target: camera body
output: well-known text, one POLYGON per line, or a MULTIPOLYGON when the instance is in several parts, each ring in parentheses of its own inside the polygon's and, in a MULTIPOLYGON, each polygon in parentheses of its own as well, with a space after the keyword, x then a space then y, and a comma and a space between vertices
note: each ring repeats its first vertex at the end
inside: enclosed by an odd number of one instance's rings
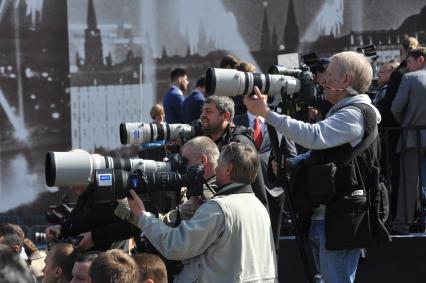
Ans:
POLYGON ((68 218, 71 213, 72 209, 74 208, 75 204, 71 204, 63 202, 62 204, 58 205, 50 205, 45 215, 45 220, 49 223, 55 225, 63 222, 68 218))
POLYGON ((138 169, 130 172, 124 170, 110 169, 100 169, 95 171, 95 196, 96 202, 101 203, 109 202, 130 196, 130 190, 134 190, 138 194, 142 195, 154 192, 167 191, 175 191, 183 187, 187 187, 190 195, 202 195, 203 189, 203 181, 204 169, 202 165, 196 165, 188 168, 186 174, 181 174, 177 172, 144 172, 138 169))
POLYGON ((372 45, 367 45, 358 47, 356 50, 357 52, 362 54, 368 58, 369 58, 373 71, 373 77, 372 82, 369 89, 367 93, 370 97, 374 97, 376 95, 378 88, 379 90, 378 83, 378 79, 379 65, 377 62, 378 57, 376 47, 374 44, 370 44, 372 45))

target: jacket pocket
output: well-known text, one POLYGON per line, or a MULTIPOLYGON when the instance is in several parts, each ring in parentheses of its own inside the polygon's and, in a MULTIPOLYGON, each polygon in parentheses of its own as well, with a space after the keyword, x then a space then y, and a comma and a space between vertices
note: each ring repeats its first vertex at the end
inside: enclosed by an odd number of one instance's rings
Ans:
POLYGON ((326 208, 325 223, 326 248, 330 250, 336 250, 356 248, 364 248, 370 245, 372 241, 369 213, 366 196, 338 196, 328 203, 326 208))

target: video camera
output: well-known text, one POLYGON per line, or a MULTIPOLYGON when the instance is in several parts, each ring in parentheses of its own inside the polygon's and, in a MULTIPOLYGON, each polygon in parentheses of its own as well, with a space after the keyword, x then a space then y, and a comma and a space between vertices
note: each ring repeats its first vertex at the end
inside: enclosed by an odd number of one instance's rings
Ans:
POLYGON ((370 44, 372 45, 367 45, 358 47, 356 50, 357 52, 362 54, 370 59, 371 66, 373 71, 373 77, 372 82, 368 91, 367 90, 367 94, 373 97, 374 97, 378 89, 378 76, 379 66, 377 62, 378 57, 376 47, 374 44, 370 44))
POLYGON ((110 169, 101 169, 95 170, 95 198, 96 202, 101 203, 110 202, 114 200, 121 199, 130 196, 130 190, 133 189, 136 193, 141 195, 153 192, 166 191, 174 191, 183 187, 187 187, 189 195, 194 196, 198 196, 202 195, 203 189, 203 183, 204 167, 201 165, 195 165, 188 168, 186 174, 181 174, 177 172, 148 172, 137 169, 132 172, 128 172, 124 170, 110 169))
POLYGON ((45 174, 46 184, 49 186, 85 185, 90 184, 93 180, 93 174, 95 170, 108 168, 119 169, 130 171, 138 169, 144 172, 166 172, 173 171, 171 163, 154 161, 135 158, 115 158, 108 156, 104 156, 96 154, 90 154, 86 152, 50 152, 47 153, 45 161, 45 174))
POLYGON ((139 144, 156 141, 165 140, 173 140, 182 139, 187 140, 192 138, 196 136, 202 135, 201 123, 199 120, 195 120, 191 125, 187 124, 168 124, 164 123, 162 124, 138 122, 132 123, 120 123, 120 140, 123 145, 130 144, 139 144))

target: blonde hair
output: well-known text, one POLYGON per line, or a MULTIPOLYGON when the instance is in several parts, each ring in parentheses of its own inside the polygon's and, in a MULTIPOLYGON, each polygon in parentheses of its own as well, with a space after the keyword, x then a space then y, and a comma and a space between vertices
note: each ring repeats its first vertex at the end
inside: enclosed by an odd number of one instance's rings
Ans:
POLYGON ((256 72, 256 67, 252 64, 245 62, 241 62, 236 65, 236 69, 239 71, 248 72, 252 73, 256 72))
POLYGON ((150 115, 152 119, 156 119, 154 118, 160 115, 164 114, 164 109, 162 105, 160 104, 155 104, 151 109, 150 111, 150 115))
POLYGON ((419 47, 419 43, 417 39, 413 37, 406 36, 402 41, 401 44, 404 49, 408 52, 418 47, 419 47))
POLYGON ((348 74, 352 76, 352 80, 351 87, 360 93, 365 93, 370 87, 373 76, 373 71, 369 61, 365 56, 359 53, 352 51, 348 51, 344 52, 338 53, 331 57, 332 62, 336 62, 340 68, 340 75, 348 74))

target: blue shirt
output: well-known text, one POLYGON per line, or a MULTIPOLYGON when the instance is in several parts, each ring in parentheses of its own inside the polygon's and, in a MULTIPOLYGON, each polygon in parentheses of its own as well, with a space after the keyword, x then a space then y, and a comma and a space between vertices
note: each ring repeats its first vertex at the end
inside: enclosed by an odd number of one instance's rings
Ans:
POLYGON ((203 105, 204 105, 205 101, 204 95, 199 91, 197 90, 193 90, 190 96, 187 97, 183 103, 182 108, 182 114, 184 123, 189 124, 191 124, 193 120, 199 119, 201 114, 203 105))
POLYGON ((164 97, 163 101, 163 105, 165 114, 165 119, 167 123, 183 123, 183 119, 181 111, 181 108, 185 98, 184 97, 182 92, 178 87, 174 86, 172 86, 169 90, 164 97))

